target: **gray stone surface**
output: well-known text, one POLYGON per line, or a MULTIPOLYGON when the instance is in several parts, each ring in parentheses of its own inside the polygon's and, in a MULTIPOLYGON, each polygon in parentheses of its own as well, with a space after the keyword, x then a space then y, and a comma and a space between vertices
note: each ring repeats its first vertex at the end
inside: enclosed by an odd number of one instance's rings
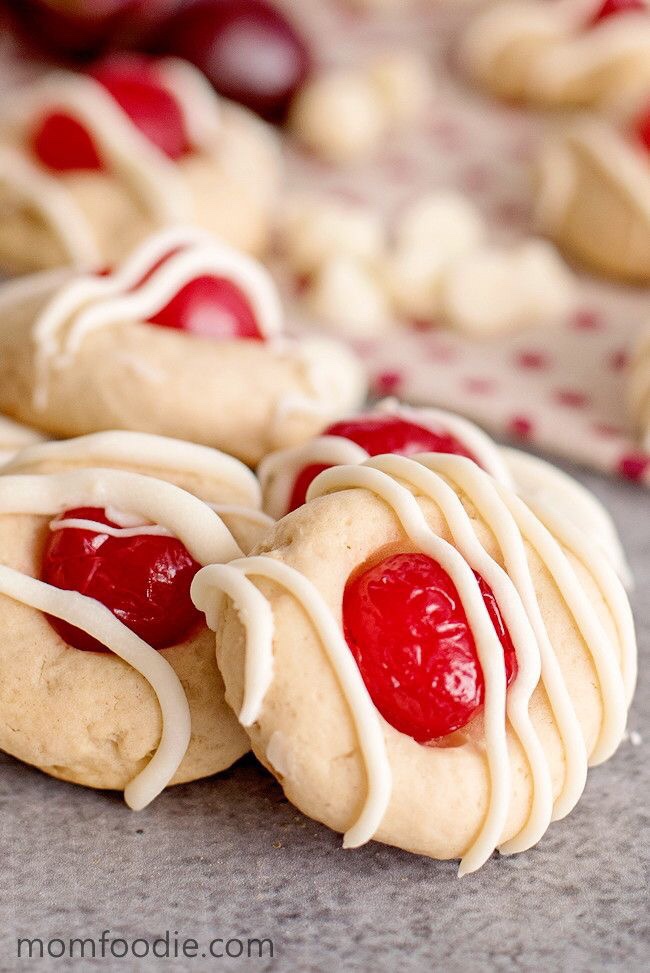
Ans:
POLYGON ((583 799, 568 820, 553 825, 538 847, 517 857, 491 860, 481 872, 458 881, 455 863, 437 863, 373 843, 357 851, 342 851, 339 837, 299 815, 284 799, 279 787, 249 758, 216 779, 168 791, 152 807, 136 816, 117 797, 58 783, 7 758, 0 759, 0 831, 2 838, 0 926, 0 969, 172 969, 184 970, 381 971, 570 970, 574 973, 648 968, 647 860, 650 726, 648 658, 650 644, 650 495, 643 490, 580 474, 612 509, 622 532, 638 585, 633 596, 639 634, 641 663, 639 684, 629 726, 646 738, 639 746, 625 741, 612 761, 591 773, 583 799), (272 937, 275 959, 108 960, 96 964, 48 960, 30 962, 16 960, 16 937, 98 937, 104 928, 115 936, 154 937, 168 930, 199 940, 202 950, 213 937, 272 937))

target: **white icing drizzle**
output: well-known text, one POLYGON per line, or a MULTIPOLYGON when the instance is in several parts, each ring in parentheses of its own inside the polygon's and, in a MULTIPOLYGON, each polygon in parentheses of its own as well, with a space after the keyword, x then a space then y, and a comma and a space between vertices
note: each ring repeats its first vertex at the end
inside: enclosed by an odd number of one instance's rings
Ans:
POLYGON ((633 588, 633 577, 613 520, 608 512, 596 497, 578 481, 550 463, 530 454, 511 448, 501 448, 500 452, 507 464, 516 484, 517 491, 529 505, 534 501, 544 502, 549 508, 570 519, 587 537, 591 537, 606 555, 627 589, 633 588))
MULTIPOLYGON (((278 519, 287 513, 290 499, 297 475, 307 466, 312 464, 335 465, 362 463, 370 455, 361 446, 343 437, 323 435, 312 439, 301 445, 277 451, 264 458, 258 467, 257 474, 262 487, 265 508, 270 515, 278 519)), ((444 410, 429 408, 412 408, 401 404, 393 398, 387 398, 378 403, 372 411, 353 417, 359 420, 376 418, 377 414, 395 416, 437 433, 453 434, 476 459, 483 469, 507 485, 512 485, 512 478, 499 450, 486 434, 471 422, 444 410)))
MULTIPOLYGON (((151 236, 113 273, 107 276, 85 275, 77 277, 55 290, 37 317, 32 334, 35 352, 34 406, 43 412, 48 406, 48 380, 52 370, 69 367, 87 334, 123 322, 143 320, 155 314, 188 282, 202 275, 222 276, 230 280, 243 291, 255 315, 259 331, 266 339, 266 348, 270 357, 295 361, 304 373, 305 391, 288 391, 279 398, 271 418, 272 427, 281 433, 284 422, 294 417, 314 414, 326 421, 356 407, 364 396, 367 385, 365 373, 357 357, 338 342, 318 338, 294 339, 283 334, 283 312, 278 292, 268 271, 256 260, 231 248, 205 232, 189 227, 171 227, 151 236)), ((36 296, 44 285, 34 283, 34 289, 21 292, 23 297, 36 296)))
POLYGON ((101 256, 92 227, 72 195, 60 181, 32 163, 25 154, 10 146, 0 146, 0 187, 8 186, 21 203, 36 212, 41 220, 55 233, 70 263, 77 266, 100 265, 101 256))
POLYGON ((63 111, 81 123, 89 133, 103 160, 133 187, 137 195, 156 222, 184 222, 192 216, 193 204, 177 166, 140 131, 103 86, 86 75, 54 72, 25 91, 17 100, 12 113, 18 124, 24 126, 53 108, 63 111))
MULTIPOLYGON (((70 262, 76 266, 98 266, 102 261, 93 225, 61 179, 30 160, 27 150, 20 150, 17 145, 28 143, 30 130, 38 118, 52 109, 60 110, 79 121, 89 133, 105 163, 127 183, 157 225, 191 222, 194 216, 194 203, 178 165, 142 134, 102 85, 87 76, 59 71, 52 73, 20 95, 8 111, 8 121, 16 135, 16 147, 5 146, 0 149, 0 179, 37 212, 59 239, 70 262)), ((154 64, 159 83, 175 97, 182 112, 189 141, 195 149, 210 153, 218 150, 221 127, 220 101, 202 74, 188 63, 170 57, 154 64)))
POLYGON ((5 566, 0 566, 0 592, 19 602, 75 625, 111 648, 112 652, 142 674, 156 694, 162 712, 162 735, 156 752, 145 768, 127 785, 124 794, 126 803, 134 810, 142 810, 158 795, 175 774, 186 752, 191 733, 190 711, 181 683, 169 663, 158 653, 125 626, 106 608, 98 602, 77 592, 63 591, 5 566))
POLYGON ((268 272, 254 259, 233 249, 204 232, 188 227, 172 227, 149 238, 112 274, 105 276, 88 275, 76 278, 56 292, 40 313, 33 328, 33 340, 36 351, 36 381, 34 393, 35 405, 41 410, 47 407, 47 378, 51 367, 63 368, 70 364, 87 333, 125 321, 145 320, 163 308, 190 281, 202 275, 226 277, 243 291, 253 310, 260 333, 270 339, 282 331, 282 309, 278 293, 268 272))
POLYGON ((539 48, 527 52, 526 60, 521 62, 522 83, 531 96, 560 97, 565 88, 607 68, 614 68, 628 59, 650 54, 650 20, 647 12, 627 12, 623 15, 609 17, 592 26, 591 22, 601 5, 601 0, 568 0, 521 2, 498 3, 479 14, 472 24, 465 38, 462 51, 463 59, 469 71, 484 78, 497 69, 498 59, 519 43, 539 42, 539 48))
MULTIPOLYGON (((551 821, 567 814, 581 797, 588 765, 606 759, 621 740, 635 677, 635 638, 627 599, 619 581, 603 553, 555 511, 540 508, 539 517, 508 487, 498 482, 465 457, 425 453, 416 459, 392 455, 368 459, 360 466, 341 466, 327 470, 312 482, 307 499, 353 488, 369 489, 390 507, 413 545, 439 562, 453 580, 472 628, 485 681, 485 748, 490 781, 488 809, 479 834, 461 861, 459 875, 475 870, 487 860, 502 836, 509 808, 511 782, 507 744, 507 722, 518 738, 530 767, 533 802, 522 830, 499 848, 505 854, 530 848, 542 836, 551 821), (582 730, 546 628, 530 570, 524 540, 531 545, 555 583, 592 659, 602 696, 603 714, 600 732, 591 755, 587 754, 582 730), (564 750, 564 777, 559 794, 553 802, 549 766, 529 714, 529 701, 541 677, 564 750), (519 674, 506 696, 504 656, 474 576, 474 570, 491 586, 516 650, 519 674), (590 573, 614 619, 618 644, 614 646, 595 613, 562 545, 572 552, 590 573), (464 494, 488 526, 500 550, 505 568, 488 556, 459 497, 464 494), (437 505, 453 537, 453 546, 436 535, 429 526, 413 494, 429 498, 437 505)), ((268 556, 258 556, 203 570, 195 578, 192 594, 198 607, 206 612, 209 627, 217 628, 223 596, 231 598, 246 630, 244 725, 257 721, 273 675, 273 621, 270 606, 250 578, 267 578, 292 593, 311 620, 331 661, 352 714, 367 772, 368 792, 362 815, 346 837, 346 844, 359 844, 374 836, 390 802, 391 774, 384 739, 383 722, 361 688, 362 680, 343 637, 340 623, 308 578, 268 556)))
POLYGON ((560 226, 577 190, 580 176, 576 154, 576 149, 586 152, 602 170, 613 185, 624 189, 650 232, 650 156, 643 149, 606 122, 586 117, 581 119, 562 136, 551 141, 542 156, 540 167, 540 187, 537 203, 537 219, 541 227, 550 232, 556 231, 560 226))
POLYGON ((221 107, 219 98, 203 73, 184 60, 171 57, 157 61, 155 67, 159 82, 170 92, 177 102, 182 112, 186 132, 191 145, 204 151, 214 150, 221 133, 221 107))
MULTIPOLYGON (((259 508, 261 504, 261 490, 256 477, 242 462, 213 448, 152 434, 122 430, 96 433, 62 441, 40 443, 22 449, 2 472, 26 472, 45 461, 82 462, 87 465, 110 466, 114 463, 136 464, 170 472, 183 471, 218 481, 225 481, 237 488, 251 508, 259 508)), ((250 507, 232 508, 232 512, 248 511, 250 507)))
MULTIPOLYGON (((116 536, 164 532, 180 539, 195 560, 204 565, 240 557, 241 551, 223 522, 209 506, 191 494, 167 482, 137 473, 106 469, 78 469, 70 472, 33 475, 21 474, 0 476, 0 514, 58 515, 68 509, 80 507, 118 508, 145 521, 145 526, 113 529, 92 521, 58 519, 51 525, 56 529, 68 526, 94 530, 116 536)), ((99 602, 75 592, 61 590, 7 567, 0 567, 0 592, 23 604, 32 606, 75 625, 96 638, 133 667, 149 682, 160 704, 163 724, 162 736, 154 757, 125 789, 125 800, 135 811, 143 808, 169 784, 185 755, 191 732, 189 708, 182 686, 173 669, 162 655, 133 633, 99 602)))

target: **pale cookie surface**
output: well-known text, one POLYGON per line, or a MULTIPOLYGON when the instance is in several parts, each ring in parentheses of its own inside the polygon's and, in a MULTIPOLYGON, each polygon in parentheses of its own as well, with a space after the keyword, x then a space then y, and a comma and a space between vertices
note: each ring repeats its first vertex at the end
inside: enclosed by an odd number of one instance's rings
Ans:
POLYGON ((253 556, 227 566, 208 568, 194 579, 195 598, 217 631, 217 653, 229 701, 247 727, 255 753, 277 777, 290 800, 305 813, 345 834, 348 847, 372 838, 437 858, 463 858, 461 873, 479 868, 498 844, 502 852, 522 851, 539 840, 552 820, 565 816, 580 798, 588 767, 611 756, 622 737, 636 673, 634 629, 624 591, 604 556, 574 532, 569 522, 544 512, 541 520, 521 501, 463 457, 427 456, 418 461, 392 456, 325 472, 313 483, 308 504, 282 520, 253 556), (446 746, 422 746, 386 723, 375 710, 341 632, 342 595, 348 576, 382 550, 424 551, 452 575, 470 616, 486 681, 486 707, 446 746), (506 696, 502 652, 487 649, 494 634, 470 568, 480 573, 492 587, 515 644, 519 673, 506 696), (267 609, 253 626, 247 613, 254 602, 267 609), (235 600, 223 611, 220 592, 235 600))
MULTIPOLYGON (((224 699, 223 682, 215 663, 213 638, 205 627, 199 626, 180 644, 157 653, 178 680, 179 702, 169 710, 169 684, 161 697, 142 671, 119 656, 78 650, 67 645, 51 626, 43 611, 4 593, 0 596, 0 612, 4 637, 0 651, 1 691, 0 748, 56 777, 93 787, 123 789, 149 768, 151 757, 160 747, 164 719, 171 733, 183 741, 183 709, 189 716, 189 739, 172 773, 160 776, 157 787, 203 777, 228 767, 248 749, 248 741, 224 699)), ((5 497, 7 483, 21 493, 15 474, 50 486, 53 498, 61 488, 56 476, 74 477, 90 467, 97 491, 103 483, 101 470, 120 470, 137 509, 141 474, 158 479, 146 482, 155 495, 165 481, 180 487, 166 504, 170 513, 197 510, 185 490, 212 505, 230 528, 241 550, 248 551, 270 526, 260 509, 260 490, 253 474, 235 459, 204 447, 139 433, 112 432, 24 448, 5 469, 0 482, 0 558, 2 564, 34 579, 40 577, 42 552, 53 517, 9 512, 13 502, 5 497)), ((217 539, 212 556, 219 556, 219 549, 234 555, 240 550, 216 516, 209 528, 217 539)), ((50 588, 56 606, 66 594, 50 588)), ((97 615, 98 602, 90 602, 90 619, 97 615)), ((101 502, 110 501, 110 480, 101 502)), ((130 513, 123 500, 116 505, 125 513, 130 513)), ((75 506, 62 499, 58 506, 75 506)))
POLYGON ((332 418, 361 404, 366 391, 366 378, 358 358, 341 344, 323 339, 292 340, 283 334, 282 307, 269 273, 251 258, 190 229, 174 229, 151 238, 109 277, 79 276, 43 292, 41 276, 35 277, 33 290, 11 288, 0 330, 0 407, 13 417, 58 436, 80 435, 105 429, 129 429, 172 436, 219 448, 253 464, 272 449, 300 442, 323 427, 332 418), (192 281, 206 275, 229 281, 247 302, 261 340, 210 337, 146 323, 192 281))
POLYGON ((570 254, 589 267, 605 275, 642 284, 650 280, 650 153, 633 132, 593 118, 583 118, 549 140, 540 159, 537 198, 537 219, 539 226, 570 254))

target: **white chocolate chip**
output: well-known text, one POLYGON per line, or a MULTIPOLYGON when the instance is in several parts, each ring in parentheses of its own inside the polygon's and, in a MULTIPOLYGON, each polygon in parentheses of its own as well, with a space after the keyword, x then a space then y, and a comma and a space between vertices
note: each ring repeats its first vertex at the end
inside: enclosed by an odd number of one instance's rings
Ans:
POLYGON ((503 333, 535 324, 546 323, 567 308, 571 276, 556 255, 542 252, 537 241, 529 241, 515 248, 482 247, 455 262, 446 274, 442 290, 442 302, 444 315, 450 326, 472 335, 490 335, 503 333))
POLYGON ((319 76, 304 86, 295 99, 290 112, 289 125, 294 135, 302 144, 322 158, 335 163, 351 163, 368 157, 376 150, 386 131, 388 118, 386 110, 378 93, 364 74, 359 71, 334 70, 319 76))
POLYGON ((390 122, 398 124, 415 121, 421 117, 430 97, 432 86, 432 79, 428 64, 424 58, 410 51, 403 52, 387 52, 374 58, 368 68, 368 77, 378 93, 386 109, 390 122))
POLYGON ((297 194, 287 201, 283 220, 279 230, 281 247, 292 270, 298 274, 312 274, 332 257, 343 256, 369 264, 378 262, 384 250, 384 229, 380 218, 371 210, 361 206, 344 203, 321 196, 306 194, 297 194))
POLYGON ((387 260, 385 266, 385 282, 397 313, 406 317, 430 322, 438 315, 440 308, 440 293, 443 275, 448 260, 438 252, 424 248, 412 248, 394 252, 387 260))
POLYGON ((458 193, 442 191, 428 194, 421 197, 404 210, 396 228, 396 245, 398 249, 411 249, 415 247, 431 247, 452 259, 477 247, 484 241, 486 234, 486 227, 481 215, 475 206, 458 193))
POLYGON ((575 281, 569 269, 553 245, 543 240, 532 239, 521 245, 518 251, 517 258, 519 270, 525 282, 538 318, 554 318, 560 317, 569 311, 575 298, 575 281))
POLYGON ((385 333, 391 326, 389 302, 384 290, 370 270, 360 263, 343 256, 331 258, 324 264, 315 278, 308 294, 308 301, 311 311, 333 328, 349 336, 368 337, 385 333))

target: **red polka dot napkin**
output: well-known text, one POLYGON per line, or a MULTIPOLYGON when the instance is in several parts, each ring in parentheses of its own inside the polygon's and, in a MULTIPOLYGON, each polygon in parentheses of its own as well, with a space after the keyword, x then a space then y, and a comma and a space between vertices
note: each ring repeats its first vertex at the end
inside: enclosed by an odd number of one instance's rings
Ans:
MULTIPOLYGON (((408 401, 454 409, 477 421, 493 434, 650 485, 650 456, 640 450, 629 424, 626 406, 627 361, 639 329, 650 321, 650 292, 583 277, 579 283, 579 305, 567 322, 477 343, 446 330, 402 326, 389 336, 358 345, 368 365, 376 395, 395 394, 408 401)), ((300 5, 300 14, 326 62, 356 63, 374 51, 407 47, 427 53, 437 75, 436 92, 430 111, 418 129, 397 135, 372 162, 348 169, 330 167, 294 152, 289 159, 292 184, 366 202, 382 211, 390 222, 404 205, 430 190, 453 188, 466 193, 486 216, 494 242, 514 241, 533 234, 531 166, 552 116, 501 105, 473 90, 456 69, 453 54, 455 42, 469 11, 467 4, 422 2, 407 3, 397 14, 352 13, 344 1, 300 5)), ((297 327, 305 328, 304 309, 297 303, 293 315, 297 327)))

